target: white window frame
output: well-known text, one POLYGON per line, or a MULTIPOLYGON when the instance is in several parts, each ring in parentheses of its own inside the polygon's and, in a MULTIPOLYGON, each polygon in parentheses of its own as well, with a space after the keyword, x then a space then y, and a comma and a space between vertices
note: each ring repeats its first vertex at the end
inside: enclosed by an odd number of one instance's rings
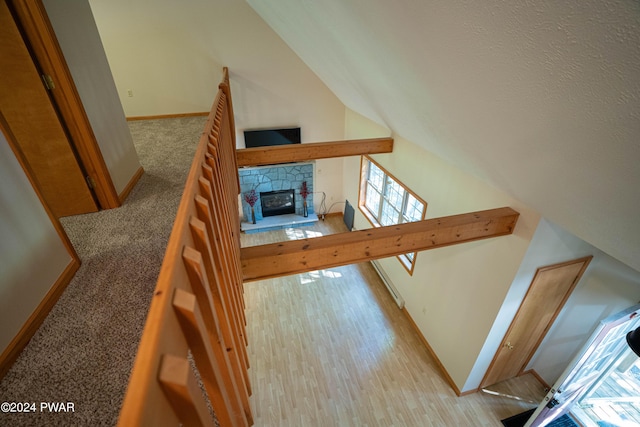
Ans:
MULTIPOLYGON (((361 172, 359 192, 359 209, 374 227, 384 226, 424 220, 426 215, 427 203, 419 197, 405 185, 380 165, 368 156, 361 156, 361 172), (380 171, 382 175, 380 180, 380 173, 371 177, 372 165, 375 169, 380 171), (408 210, 410 202, 414 206, 413 213, 408 210), (415 212, 415 205, 421 206, 421 212, 415 212)), ((415 265, 417 252, 411 252, 397 257, 405 269, 412 275, 415 265)))

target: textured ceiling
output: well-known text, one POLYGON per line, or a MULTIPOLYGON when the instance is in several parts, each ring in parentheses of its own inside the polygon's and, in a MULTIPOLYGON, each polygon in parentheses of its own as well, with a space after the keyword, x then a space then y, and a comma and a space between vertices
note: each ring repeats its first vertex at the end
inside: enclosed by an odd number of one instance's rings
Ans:
POLYGON ((421 0, 282 0, 274 1, 248 0, 249 4, 349 108, 377 122, 527 204, 552 221, 636 269, 640 270, 640 89, 640 2, 613 0, 541 0, 534 2, 509 1, 421 0))

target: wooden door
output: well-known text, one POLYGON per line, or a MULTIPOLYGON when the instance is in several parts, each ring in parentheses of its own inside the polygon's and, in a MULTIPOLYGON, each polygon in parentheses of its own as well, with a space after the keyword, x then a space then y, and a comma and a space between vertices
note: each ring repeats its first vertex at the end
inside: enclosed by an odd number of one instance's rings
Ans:
POLYGON ((27 173, 32 175, 45 200, 55 216, 59 217, 98 211, 98 207, 89 188, 65 130, 44 86, 43 81, 5 1, 0 0, 0 44, 2 51, 0 55, 0 106, 9 129, 28 165, 27 173))
POLYGON ((522 372, 533 355, 588 265, 592 256, 540 268, 536 272, 525 297, 498 350, 482 382, 481 387, 491 385, 516 376, 522 372))

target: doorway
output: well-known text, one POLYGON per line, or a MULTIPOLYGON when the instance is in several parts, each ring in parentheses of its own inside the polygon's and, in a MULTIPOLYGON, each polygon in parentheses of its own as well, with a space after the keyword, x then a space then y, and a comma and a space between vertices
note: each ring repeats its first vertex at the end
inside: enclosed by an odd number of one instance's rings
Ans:
POLYGON ((504 338, 481 383, 481 389, 514 377, 523 373, 525 368, 545 336, 589 264, 593 256, 590 256, 539 268, 536 272, 525 296, 504 338))
MULTIPOLYGON (((0 58, 0 68, 4 70, 3 79, 0 83, 0 106, 4 120, 4 131, 12 134, 20 152, 27 165, 25 172, 32 176, 54 216, 59 217, 98 211, 98 206, 66 131, 52 102, 36 65, 6 2, 0 1, 0 40, 4 51, 0 58)), ((54 88, 56 83, 49 83, 49 88, 54 88)))
POLYGON ((550 390, 524 427, 543 427, 569 412, 586 427, 612 426, 623 427, 640 425, 640 377, 640 366, 637 357, 627 345, 625 337, 628 332, 640 326, 640 304, 602 320, 596 330, 565 371, 550 390))
POLYGON ((640 358, 627 346, 623 344, 617 354, 612 354, 609 366, 585 393, 584 397, 580 398, 571 410, 572 414, 586 427, 599 427, 598 423, 606 422, 616 426, 640 426, 640 358))

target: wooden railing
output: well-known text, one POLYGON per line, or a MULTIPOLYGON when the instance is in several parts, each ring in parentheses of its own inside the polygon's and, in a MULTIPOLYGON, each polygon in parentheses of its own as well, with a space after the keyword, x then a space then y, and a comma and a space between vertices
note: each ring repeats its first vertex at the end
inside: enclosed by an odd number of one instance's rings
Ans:
POLYGON ((238 205, 239 188, 235 152, 235 130, 227 68, 223 77, 187 179, 150 308, 118 422, 118 426, 214 425, 207 403, 208 399, 220 426, 248 426, 254 424, 249 403, 250 388, 248 373, 240 251, 238 205), (197 368, 206 396, 201 392, 191 364, 197 368))

